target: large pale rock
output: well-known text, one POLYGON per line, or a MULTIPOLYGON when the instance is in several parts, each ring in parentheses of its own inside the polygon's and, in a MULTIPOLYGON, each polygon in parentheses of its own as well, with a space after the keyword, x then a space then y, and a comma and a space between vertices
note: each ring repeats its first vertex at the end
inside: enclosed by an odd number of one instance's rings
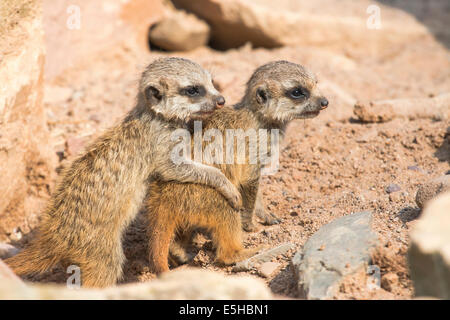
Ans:
POLYGON ((163 0, 129 0, 125 1, 109 0, 76 1, 70 0, 43 0, 44 8, 44 19, 45 41, 48 53, 45 68, 45 77, 50 79, 56 76, 66 69, 74 66, 79 63, 91 58, 92 56, 110 48, 133 45, 143 48, 148 48, 148 28, 161 18, 164 12, 163 0))
POLYGON ((368 0, 345 2, 333 0, 323 0, 315 1, 299 0, 295 1, 285 0, 274 1, 264 0, 247 1, 243 0, 172 0, 177 7, 192 12, 209 23, 212 30, 212 44, 221 49, 238 47, 250 41, 254 46, 269 47, 276 47, 286 45, 317 46, 341 48, 343 42, 349 51, 355 51, 374 54, 389 50, 393 44, 407 43, 429 35, 428 31, 413 18, 407 14, 397 10, 393 10, 388 6, 377 4, 382 14, 381 29, 367 28, 370 15, 366 9, 374 3, 368 0), (401 27, 397 22, 401 20, 401 27))
POLYGON ((401 118, 416 119, 425 118, 442 121, 445 120, 450 119, 450 93, 446 93, 430 98, 416 98, 412 99, 408 98, 375 101, 371 101, 367 103, 357 102, 354 107, 354 113, 360 121, 369 123, 386 122, 398 117, 401 118))
POLYGON ((218 299, 271 299, 272 295, 269 288, 261 280, 249 277, 231 276, 225 276, 217 272, 194 269, 186 269, 168 273, 161 276, 161 278, 144 283, 131 284, 99 290, 91 289, 68 289, 62 286, 34 284, 24 287, 11 281, 0 281, 0 300, 5 299, 165 299, 193 299, 197 300, 218 299))
POLYGON ((42 83, 45 52, 43 42, 40 1, 30 1, 21 0, 1 2, 0 9, 2 26, 9 25, 7 29, 0 29, 0 164, 0 241, 5 240, 7 235, 14 234, 21 236, 21 232, 29 232, 30 224, 41 209, 49 192, 49 183, 55 160, 49 142, 49 134, 46 124, 46 119, 42 102, 42 83))
POLYGON ((416 296, 429 296, 444 299, 450 299, 450 192, 447 192, 426 204, 423 214, 414 226, 411 232, 411 243, 408 254, 411 275, 414 285, 416 296))
POLYGON ((15 275, 13 271, 1 260, 0 261, 0 283, 6 282, 4 283, 10 283, 15 287, 16 287, 20 290, 21 290, 26 287, 25 286, 25 285, 21 279, 15 275))
MULTIPOLYGON (((420 186, 416 194, 416 202, 420 209, 424 208, 425 204, 432 199, 438 195, 445 192, 450 191, 450 175, 446 175, 439 177, 425 183, 420 186)), ((449 210, 450 212, 450 207, 449 210)))
POLYGON ((340 280, 345 276, 356 272, 367 266, 371 258, 371 249, 376 245, 377 237, 371 229, 371 224, 372 216, 370 212, 361 212, 342 217, 320 228, 306 243, 302 251, 297 252, 292 260, 295 274, 298 280, 298 285, 299 295, 311 299, 328 299, 333 297, 339 288, 340 280))
POLYGON ((150 43, 166 50, 173 51, 189 51, 207 44, 208 43, 210 30, 208 24, 197 18, 192 14, 188 14, 183 11, 169 11, 167 17, 166 17, 152 27, 149 34, 150 43))

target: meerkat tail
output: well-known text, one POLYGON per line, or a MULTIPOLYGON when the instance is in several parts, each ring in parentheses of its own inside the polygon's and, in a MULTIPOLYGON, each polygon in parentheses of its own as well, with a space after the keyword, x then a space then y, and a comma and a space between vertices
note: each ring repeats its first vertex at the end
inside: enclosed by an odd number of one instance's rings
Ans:
POLYGON ((59 258, 53 255, 44 252, 45 248, 43 249, 39 248, 35 246, 30 246, 14 256, 3 261, 18 275, 35 274, 39 274, 44 272, 55 266, 60 260, 59 258))

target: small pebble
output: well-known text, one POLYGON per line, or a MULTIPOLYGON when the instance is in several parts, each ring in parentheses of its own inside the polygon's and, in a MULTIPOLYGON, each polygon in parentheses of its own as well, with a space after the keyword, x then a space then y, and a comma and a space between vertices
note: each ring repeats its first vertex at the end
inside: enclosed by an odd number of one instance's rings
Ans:
POLYGON ((399 185, 395 184, 391 184, 386 187, 386 192, 390 194, 391 193, 397 192, 401 190, 401 187, 399 185))
POLYGON ((16 228, 15 228, 9 237, 12 241, 20 241, 22 238, 22 233, 20 229, 16 228))
POLYGON ((399 285, 398 284, 399 279, 398 276, 396 274, 391 272, 384 275, 381 280, 381 287, 385 290, 391 292, 394 287, 399 285))
POLYGON ((268 237, 272 236, 271 235, 270 231, 264 230, 263 229, 262 233, 264 236, 268 237))
POLYGON ((390 195, 389 193, 389 198, 390 202, 395 202, 393 203, 400 202, 402 198, 402 197, 401 193, 391 193, 390 195))

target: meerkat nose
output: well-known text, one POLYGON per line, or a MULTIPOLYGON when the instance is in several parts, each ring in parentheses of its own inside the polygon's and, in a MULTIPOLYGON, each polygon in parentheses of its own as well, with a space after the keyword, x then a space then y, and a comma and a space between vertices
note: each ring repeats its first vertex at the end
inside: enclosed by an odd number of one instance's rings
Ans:
POLYGON ((322 109, 328 108, 327 107, 329 103, 327 99, 326 98, 322 98, 320 101, 320 102, 322 109))
POLYGON ((219 108, 223 106, 224 106, 225 102, 225 100, 223 96, 218 96, 216 99, 216 103, 219 108))

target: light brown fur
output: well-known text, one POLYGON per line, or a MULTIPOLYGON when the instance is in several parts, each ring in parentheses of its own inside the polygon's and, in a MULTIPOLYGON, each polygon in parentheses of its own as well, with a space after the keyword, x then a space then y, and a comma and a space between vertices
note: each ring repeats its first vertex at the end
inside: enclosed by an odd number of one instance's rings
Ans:
MULTIPOLYGON (((258 192, 261 164, 252 164, 248 163, 249 147, 255 147, 246 141, 246 162, 242 164, 215 164, 241 192, 243 201, 242 215, 226 203, 213 189, 199 185, 171 182, 155 181, 150 185, 147 205, 149 224, 148 232, 149 238, 149 259, 154 271, 158 273, 169 270, 168 261, 169 247, 176 233, 181 233, 185 243, 190 239, 189 233, 197 227, 205 228, 211 235, 216 252, 216 261, 221 264, 232 264, 256 253, 257 249, 243 249, 241 235, 242 223, 246 229, 253 229, 252 219, 258 192)), ((279 129, 282 135, 288 122, 295 119, 315 117, 329 102, 317 91, 315 78, 299 65, 283 61, 269 63, 257 69, 248 82, 246 93, 241 102, 234 107, 217 110, 211 118, 203 124, 204 130, 214 128, 224 133, 226 129, 273 129, 279 129), (308 90, 308 97, 294 99, 289 96, 292 89, 300 86, 308 90)), ((175 255, 174 260, 185 260, 186 256, 182 251, 183 244, 173 243, 170 250, 175 255)), ((235 144, 235 158, 237 148, 235 144)), ((223 139, 225 144, 225 134, 223 139)))
POLYGON ((150 64, 142 75, 136 105, 122 122, 108 131, 94 143, 63 172, 62 178, 44 214, 37 237, 27 248, 17 255, 5 261, 17 274, 41 273, 61 262, 80 266, 82 285, 88 287, 102 287, 115 284, 121 277, 124 258, 121 242, 124 230, 135 217, 144 200, 149 182, 156 178, 163 180, 205 184, 214 188, 226 197, 234 207, 240 204, 240 193, 217 168, 192 162, 174 166, 169 154, 175 144, 170 135, 178 128, 185 128, 189 122, 195 119, 203 119, 219 104, 223 105, 224 100, 214 88, 209 74, 198 65, 186 59, 168 58, 157 60, 150 64), (186 89, 194 86, 200 88, 201 94, 188 95, 186 89))

